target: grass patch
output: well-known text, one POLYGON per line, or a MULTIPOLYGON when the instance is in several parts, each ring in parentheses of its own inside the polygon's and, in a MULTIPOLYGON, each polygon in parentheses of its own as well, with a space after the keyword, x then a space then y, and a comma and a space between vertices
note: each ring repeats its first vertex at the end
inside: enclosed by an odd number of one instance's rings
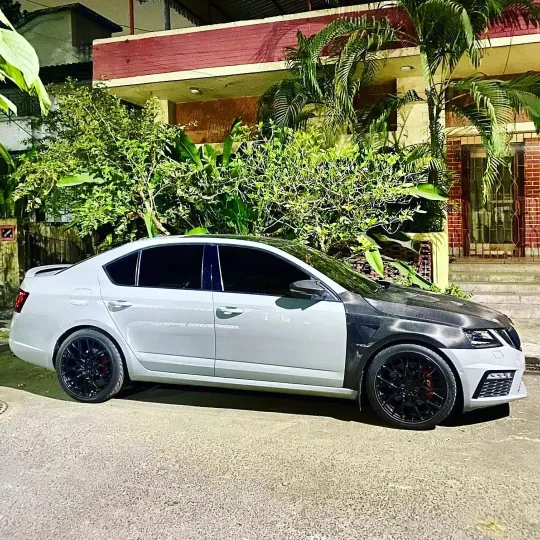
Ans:
POLYGON ((8 351, 0 353, 0 386, 15 388, 39 395, 56 399, 65 400, 71 400, 60 386, 55 372, 24 362, 13 355, 8 351))
POLYGON ((7 340, 9 336, 9 330, 5 328, 0 328, 0 340, 7 340))

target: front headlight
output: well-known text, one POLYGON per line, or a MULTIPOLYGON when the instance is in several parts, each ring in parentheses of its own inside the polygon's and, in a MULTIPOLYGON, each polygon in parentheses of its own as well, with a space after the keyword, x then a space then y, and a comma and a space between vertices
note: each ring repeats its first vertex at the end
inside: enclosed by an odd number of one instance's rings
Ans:
POLYGON ((498 347, 502 346, 501 342, 497 338, 490 330, 464 330, 464 332, 467 337, 473 348, 485 348, 498 347))

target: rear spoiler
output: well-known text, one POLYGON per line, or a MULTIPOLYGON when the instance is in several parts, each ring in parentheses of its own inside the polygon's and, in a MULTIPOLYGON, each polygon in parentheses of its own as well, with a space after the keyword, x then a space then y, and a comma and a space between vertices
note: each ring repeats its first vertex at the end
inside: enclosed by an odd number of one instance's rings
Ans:
POLYGON ((59 264, 55 265, 46 265, 32 268, 26 272, 25 278, 29 278, 51 273, 54 272, 56 273, 69 267, 74 266, 69 264, 59 264))

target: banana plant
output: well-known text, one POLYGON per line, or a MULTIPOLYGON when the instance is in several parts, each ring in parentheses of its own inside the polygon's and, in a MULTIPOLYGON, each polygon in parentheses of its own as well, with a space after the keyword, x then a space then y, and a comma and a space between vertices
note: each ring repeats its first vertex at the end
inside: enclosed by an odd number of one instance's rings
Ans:
MULTIPOLYGON (((47 92, 39 76, 39 60, 35 51, 28 41, 18 33, 0 8, 0 69, 0 81, 9 80, 24 92, 36 96, 39 102, 42 113, 46 114, 50 107, 50 100, 47 92)), ((0 206, 5 214, 13 213, 14 205, 12 197, 15 188, 9 174, 1 179, 0 192, 0 206)), ((0 93, 0 111, 17 115, 17 106, 5 96, 0 93)), ((7 149, 0 143, 0 157, 8 166, 8 173, 15 169, 15 165, 7 149)))
MULTIPOLYGON (((218 176, 218 167, 229 167, 234 171, 233 148, 235 138, 242 126, 242 117, 236 117, 232 124, 229 133, 224 142, 220 154, 211 144, 205 144, 198 147, 183 129, 179 132, 173 145, 170 145, 168 150, 172 158, 181 161, 186 161, 205 171, 208 176, 218 176)), ((243 143, 238 147, 237 152, 243 143)))
MULTIPOLYGON (((417 251, 416 246, 416 242, 406 233, 400 230, 392 232, 384 231, 379 227, 375 227, 357 238, 359 247, 358 251, 363 252, 366 261, 370 266, 379 276, 384 277, 385 271, 385 264, 393 260, 383 256, 382 252, 383 248, 380 244, 389 243, 396 243, 403 247, 412 251, 417 251)), ((437 186, 429 183, 421 183, 411 189, 411 196, 415 198, 437 201, 447 201, 448 199, 437 186)), ((421 286, 418 279, 416 285, 421 286)), ((404 268, 402 267, 398 268, 394 265, 399 270, 404 268)), ((400 261, 393 261, 399 264, 400 261)))
MULTIPOLYGON (((34 49, 26 39, 18 33, 0 9, 0 22, 3 26, 0 30, 0 81, 8 79, 25 92, 37 97, 43 114, 47 113, 50 107, 50 100, 47 92, 39 76, 39 59, 34 49)), ((17 106, 6 97, 0 94, 0 110, 17 114, 17 106)))

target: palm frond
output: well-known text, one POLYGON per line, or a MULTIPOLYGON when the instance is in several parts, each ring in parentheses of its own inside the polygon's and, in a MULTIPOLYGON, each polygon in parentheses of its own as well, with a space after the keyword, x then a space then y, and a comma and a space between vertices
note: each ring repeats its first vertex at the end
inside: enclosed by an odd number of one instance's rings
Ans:
POLYGON ((540 133, 540 75, 534 74, 525 74, 512 80, 500 82, 501 90, 504 92, 513 111, 517 113, 526 112, 535 125, 536 131, 540 133))
POLYGON ((503 87, 503 81, 478 77, 470 77, 452 83, 451 87, 469 96, 472 101, 471 105, 459 108, 451 100, 450 105, 451 110, 455 110, 458 114, 463 115, 476 126, 477 122, 482 129, 480 133, 487 136, 493 151, 497 155, 502 155, 506 150, 506 126, 513 121, 514 109, 503 87))
POLYGON ((371 55, 363 80, 368 80, 368 75, 372 75, 377 62, 373 59, 373 54, 386 48, 397 39, 395 30, 391 27, 387 19, 376 19, 372 17, 364 16, 356 18, 339 18, 332 22, 315 35, 309 38, 298 32, 297 37, 297 47, 287 49, 287 59, 289 68, 297 73, 308 93, 315 95, 322 100, 324 95, 328 95, 320 85, 330 77, 335 81, 333 94, 336 99, 335 110, 341 106, 344 110, 333 116, 337 118, 351 113, 350 84, 359 66, 371 55), (330 58, 323 61, 321 56, 325 50, 330 53, 330 58), (331 51, 332 47, 337 47, 339 51, 331 51), (342 47, 343 40, 347 43, 342 47))
POLYGON ((486 166, 483 176, 483 196, 486 201, 489 195, 500 180, 500 167, 506 164, 509 153, 509 149, 510 137, 506 129, 506 124, 501 125, 493 122, 491 114, 489 110, 485 108, 479 108, 475 102, 464 106, 456 105, 452 106, 452 112, 470 122, 476 129, 481 137, 484 149, 486 150, 486 166))
POLYGON ((406 105, 423 101, 413 89, 403 94, 394 95, 390 94, 385 96, 372 105, 356 112, 355 133, 355 137, 360 141, 365 139, 367 135, 374 132, 387 133, 387 125, 391 115, 406 105))
POLYGON ((534 0, 491 0, 490 21, 491 24, 499 24, 509 28, 518 29, 524 25, 538 27, 540 19, 540 5, 534 0))
POLYGON ((305 112, 305 107, 310 101, 302 83, 299 79, 287 78, 269 88, 261 98, 259 102, 259 120, 265 125, 273 122, 276 127, 302 127, 313 114, 305 112))
POLYGON ((428 60, 430 73, 434 73, 440 68, 452 72, 463 55, 467 54, 475 67, 479 64, 482 54, 482 43, 479 38, 488 26, 488 9, 484 6, 485 2, 470 2, 454 0, 399 0, 398 5, 404 7, 414 24, 418 38, 418 44, 421 53, 425 54, 428 60))

